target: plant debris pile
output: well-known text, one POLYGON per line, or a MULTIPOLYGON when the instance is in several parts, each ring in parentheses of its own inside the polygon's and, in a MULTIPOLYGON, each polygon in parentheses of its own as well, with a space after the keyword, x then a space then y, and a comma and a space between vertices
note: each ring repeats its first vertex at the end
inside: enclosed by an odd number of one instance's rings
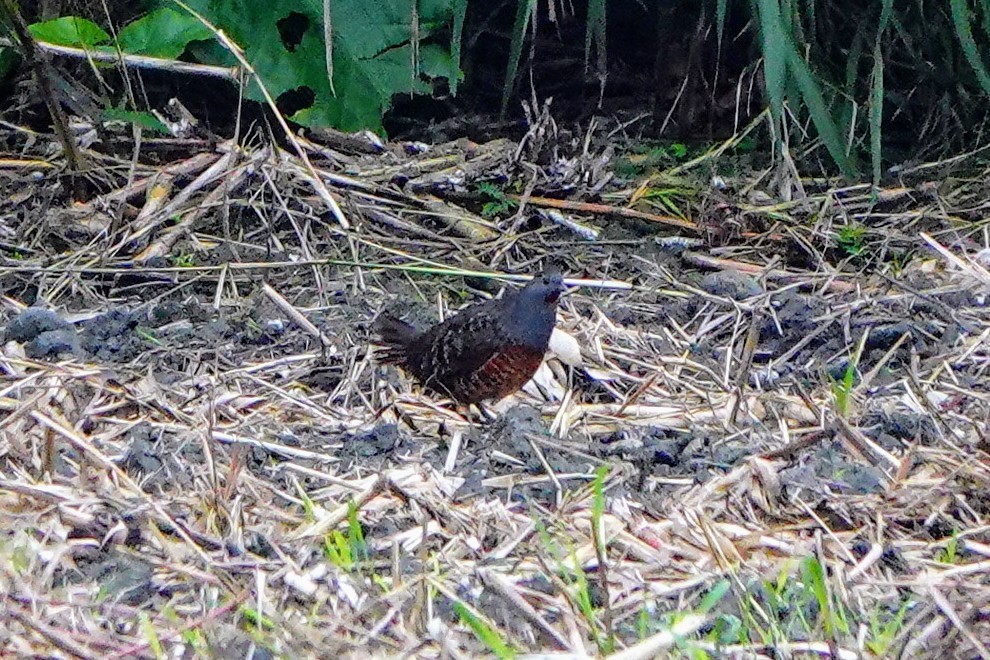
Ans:
POLYGON ((800 181, 803 197, 759 186, 768 177, 750 161, 714 187, 699 174, 722 154, 718 149, 660 173, 630 173, 636 158, 597 135, 561 140, 547 111, 534 106, 524 141, 388 144, 336 134, 297 143, 306 159, 273 145, 191 142, 185 154, 150 140, 134 163, 96 154, 98 193, 78 204, 41 143, 12 132, 22 158, 1 185, 0 510, 6 522, 0 545, 0 646, 15 656, 141 657, 163 654, 245 655, 260 649, 290 657, 356 654, 438 656, 523 652, 768 654, 774 649, 841 656, 976 657, 990 645, 990 464, 987 440, 990 275, 977 218, 987 191, 960 178, 937 185, 919 179, 880 191, 819 180, 800 181), (569 284, 548 358, 523 391, 487 408, 493 419, 421 392, 405 373, 376 363, 369 322, 382 310, 427 323, 517 284, 488 275, 531 275, 547 264, 561 267, 569 284))

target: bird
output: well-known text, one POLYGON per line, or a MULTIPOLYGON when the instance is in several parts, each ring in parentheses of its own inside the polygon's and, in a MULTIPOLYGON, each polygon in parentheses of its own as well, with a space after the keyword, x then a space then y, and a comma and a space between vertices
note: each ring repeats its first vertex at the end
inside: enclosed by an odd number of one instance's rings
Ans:
POLYGON ((519 390, 537 371, 547 350, 556 320, 556 312, 564 286, 562 276, 557 271, 547 271, 528 282, 521 290, 508 292, 501 298, 478 303, 423 331, 387 312, 379 314, 372 326, 380 340, 381 350, 376 354, 380 363, 397 365, 416 378, 427 390, 466 405, 499 400, 519 390))

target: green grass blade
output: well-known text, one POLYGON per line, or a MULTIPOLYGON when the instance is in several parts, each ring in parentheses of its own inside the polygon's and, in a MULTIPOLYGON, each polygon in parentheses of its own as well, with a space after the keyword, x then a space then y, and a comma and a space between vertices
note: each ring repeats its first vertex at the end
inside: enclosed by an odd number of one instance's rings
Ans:
POLYGON ((983 28, 984 36, 990 35, 990 0, 979 0, 980 12, 983 19, 983 28))
POLYGON ((348 529, 347 544, 355 561, 362 561, 368 559, 368 548, 365 539, 362 526, 358 517, 359 508, 352 499, 348 506, 348 529))
POLYGON ((802 580, 805 586, 814 597, 817 603, 821 619, 825 627, 825 633, 831 638, 833 632, 831 624, 830 605, 823 567, 814 556, 807 556, 801 563, 802 580))
POLYGON ((586 25, 584 63, 587 72, 591 58, 591 51, 594 46, 596 57, 596 70, 605 72, 606 66, 606 11, 605 6, 606 0, 590 0, 588 4, 588 13, 586 25))
POLYGON ((160 637, 150 617, 144 612, 138 612, 139 624, 141 631, 145 638, 147 643, 155 658, 159 660, 167 657, 162 646, 160 637))
POLYGON ((785 48, 789 69, 795 79, 803 100, 818 133, 830 155, 843 174, 850 177, 855 175, 856 167, 847 150, 842 135, 826 101, 822 90, 810 68, 791 42, 785 48))
POLYGON ((717 42, 720 55, 723 41, 724 31, 728 9, 727 0, 717 0, 715 13, 717 34, 717 42))
POLYGON ((790 3, 782 8, 778 0, 756 0, 762 39, 764 59, 764 73, 775 127, 780 131, 783 118, 783 106, 790 75, 828 152, 844 175, 854 176, 856 168, 846 149, 844 140, 815 76, 797 48, 792 33, 785 27, 784 19, 788 18, 788 25, 792 24, 790 19, 793 15, 790 3))
POLYGON ((526 33, 529 27, 531 18, 535 12, 536 0, 518 0, 517 13, 510 43, 509 59, 506 71, 501 108, 501 113, 504 117, 511 96, 522 53, 526 33))
POLYGON ((725 579, 719 582, 706 594, 697 608, 695 612, 706 614, 712 610, 722 599, 731 588, 731 584, 729 580, 725 579))
POLYGON ((509 659, 515 657, 515 653, 498 632, 477 616, 460 601, 453 602, 453 608, 459 619, 469 627, 483 644, 497 657, 501 659, 509 659))
POLYGON ((817 0, 807 0, 802 10, 802 14, 805 20, 807 34, 812 35, 818 34, 817 23, 817 0))
MULTIPOLYGON (((853 37, 845 65, 845 90, 854 90, 859 79, 860 68, 863 58, 864 50, 866 46, 866 35, 861 27, 853 37)), ((856 98, 850 98, 849 103, 845 105, 841 118, 842 126, 851 126, 855 116, 857 103, 856 98)))
POLYGON ((769 101, 773 127, 777 134, 776 139, 780 142, 782 135, 783 107, 787 77, 786 56, 784 46, 785 39, 780 20, 778 0, 756 0, 757 16, 759 22, 764 62, 764 77, 769 101))
POLYGON ((606 465, 600 465, 596 471, 594 480, 592 484, 593 499, 592 506, 592 520, 595 527, 595 535, 599 534, 601 518, 604 512, 605 499, 604 496, 604 484, 610 468, 606 465))
POLYGON ((874 47, 870 105, 869 110, 870 144, 871 161, 874 186, 879 186, 881 177, 882 157, 882 130, 884 87, 884 76, 883 37, 892 14, 893 0, 884 0, 883 4, 874 47))
POLYGON ((950 0, 951 13, 953 24, 959 44, 967 61, 976 75, 980 85, 986 95, 990 95, 990 75, 984 65, 977 45, 972 33, 972 26, 970 21, 968 3, 964 0, 950 0))

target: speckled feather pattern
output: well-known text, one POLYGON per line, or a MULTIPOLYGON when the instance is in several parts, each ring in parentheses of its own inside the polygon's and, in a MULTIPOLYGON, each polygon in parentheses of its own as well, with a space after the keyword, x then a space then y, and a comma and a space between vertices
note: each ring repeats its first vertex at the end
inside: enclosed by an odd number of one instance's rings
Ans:
POLYGON ((500 399, 520 389, 533 375, 542 361, 553 329, 558 298, 563 287, 559 275, 546 274, 536 278, 521 290, 507 293, 502 299, 488 301, 474 305, 423 332, 387 314, 381 314, 374 324, 384 346, 378 356, 381 362, 397 364, 413 375, 427 389, 466 404, 500 399))

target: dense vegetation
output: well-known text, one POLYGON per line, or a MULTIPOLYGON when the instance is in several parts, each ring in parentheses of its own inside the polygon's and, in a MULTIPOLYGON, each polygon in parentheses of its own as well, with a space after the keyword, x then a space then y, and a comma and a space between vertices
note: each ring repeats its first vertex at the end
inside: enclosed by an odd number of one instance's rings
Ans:
MULTIPOLYGON (((244 79, 247 98, 264 101, 266 91, 292 121, 305 125, 383 131, 382 120, 394 103, 418 94, 444 100, 447 117, 466 109, 516 113, 516 98, 528 98, 532 73, 537 94, 555 93, 581 102, 630 96, 654 113, 653 128, 667 136, 711 138, 738 130, 740 121, 769 106, 773 120, 763 138, 778 148, 821 140, 833 166, 847 174, 868 173, 879 180, 886 166, 906 158, 931 157, 966 149, 982 133, 990 84, 986 63, 990 2, 959 0, 872 3, 770 0, 642 3, 622 0, 578 3, 572 15, 568 3, 497 3, 433 0, 415 3, 342 0, 329 3, 313 0, 290 3, 150 0, 136 14, 133 6, 110 7, 110 18, 99 7, 57 3, 22 7, 32 35, 42 47, 66 46, 123 57, 140 54, 164 59, 143 65, 169 69, 172 60, 227 67, 231 84, 244 79)), ((129 98, 122 84, 102 89, 104 109, 146 110, 147 99, 129 98)), ((11 76, 12 49, 2 57, 11 76)), ((7 14, 17 11, 13 2, 7 1, 7 14)))

